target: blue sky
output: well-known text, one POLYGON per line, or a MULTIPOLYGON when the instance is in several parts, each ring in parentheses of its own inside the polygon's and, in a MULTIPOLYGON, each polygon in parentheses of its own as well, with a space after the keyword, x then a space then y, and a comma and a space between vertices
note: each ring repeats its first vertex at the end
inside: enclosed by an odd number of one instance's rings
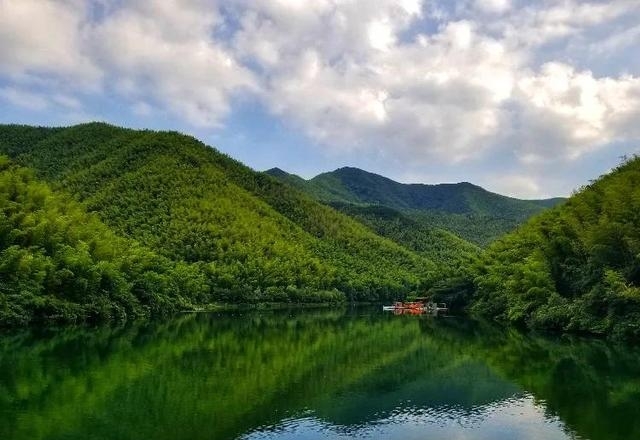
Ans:
POLYGON ((177 130, 193 135, 260 171, 275 166, 307 177, 343 166, 356 166, 405 182, 429 183, 471 181, 499 193, 528 198, 564 195, 615 166, 622 155, 640 152, 640 3, 636 0, 587 1, 447 0, 0 0, 0 122, 61 126, 98 119, 125 126, 177 130))

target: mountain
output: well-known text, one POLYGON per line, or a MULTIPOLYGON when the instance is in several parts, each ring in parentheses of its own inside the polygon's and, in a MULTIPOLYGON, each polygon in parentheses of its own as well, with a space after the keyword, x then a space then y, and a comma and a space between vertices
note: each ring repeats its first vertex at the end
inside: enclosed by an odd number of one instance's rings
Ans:
POLYGON ((169 313, 201 299, 206 293, 204 276, 193 267, 161 257, 133 240, 117 236, 94 215, 88 214, 79 203, 62 194, 52 190, 47 184, 37 180, 31 171, 12 164, 4 155, 0 158, 0 325, 9 326, 24 325, 34 321, 49 320, 78 322, 88 320, 143 316, 169 313))
MULTIPOLYGON (((173 132, 136 131, 97 123, 64 128, 49 128, 8 125, 0 126, 0 152, 9 156, 13 164, 33 170, 36 185, 43 185, 63 201, 71 197, 77 205, 79 224, 86 224, 108 243, 120 240, 142 248, 165 261, 169 271, 174 266, 193 272, 188 278, 194 285, 192 295, 177 287, 164 299, 173 305, 227 302, 379 300, 401 297, 430 283, 439 271, 439 266, 431 260, 375 233, 360 223, 263 173, 258 173, 191 137, 173 132)), ((27 240, 15 242, 6 237, 30 234, 28 224, 21 221, 33 214, 28 206, 14 205, 16 191, 6 186, 3 198, 17 213, 9 235, 0 236, 0 265, 5 264, 12 251, 32 251, 55 259, 60 246, 82 247, 91 239, 64 237, 53 247, 27 240)), ((0 266, 1 298, 4 304, 11 303, 22 288, 6 266, 0 266)), ((45 283, 34 290, 35 295, 65 298, 63 285, 45 283)), ((109 299, 117 290, 108 283, 99 289, 109 299)), ((101 265, 90 245, 88 267, 101 265)), ((70 269, 66 276, 73 280, 79 277, 79 272, 70 269)), ((129 293, 137 289, 125 275, 129 293)), ((147 282, 163 283, 149 276, 147 282)), ((15 179, 12 170, 6 179, 15 179)), ((119 262, 125 273, 128 266, 119 262)), ((118 250, 130 245, 117 245, 118 250)), ((63 306, 58 311, 65 314, 63 306)))
POLYGON ((378 234, 391 240, 423 256, 441 264, 439 269, 441 274, 449 274, 458 273, 471 265, 480 254, 481 249, 477 246, 460 238, 447 230, 430 225, 400 211, 380 205, 368 205, 364 206, 349 204, 333 203, 333 207, 364 224, 378 234))
POLYGON ((476 291, 471 310, 484 315, 537 328, 584 332, 637 338, 640 334, 640 158, 636 157, 626 161, 609 174, 584 187, 563 204, 535 217, 517 230, 492 244, 483 257, 474 281, 476 291))
POLYGON ((496 194, 467 182, 452 184, 403 184, 379 175, 356 168, 344 167, 331 172, 321 174, 307 181, 277 168, 265 172, 312 195, 316 199, 342 210, 357 206, 382 206, 399 211, 424 228, 432 227, 447 230, 472 243, 484 246, 503 234, 512 230, 531 216, 559 203, 563 200, 559 198, 540 200, 521 200, 496 194))
POLYGON ((455 214, 478 214, 491 215, 501 212, 506 215, 511 213, 528 215, 539 211, 541 206, 546 207, 549 201, 528 201, 511 198, 492 193, 468 182, 449 184, 403 184, 373 173, 350 167, 344 167, 328 173, 323 173, 310 180, 314 188, 321 189, 316 193, 319 198, 328 201, 337 201, 355 204, 378 204, 401 210, 439 211, 455 214))
MULTIPOLYGON (((415 213, 411 213, 377 203, 373 204, 356 201, 346 190, 341 197, 332 197, 328 186, 320 184, 317 179, 322 176, 326 176, 332 173, 326 173, 310 180, 305 180, 298 176, 287 172, 279 168, 273 168, 264 172, 300 190, 357 220, 379 234, 425 257, 441 263, 440 273, 452 274, 457 273, 465 266, 469 265, 480 252, 479 247, 457 236, 443 228, 437 227, 421 218, 415 213)), ((363 175, 374 176, 379 179, 395 183, 385 178, 360 170, 356 170, 363 175)), ((370 191, 376 191, 375 184, 370 191)), ((339 192, 333 188, 334 193, 339 192)), ((321 181, 327 178, 323 177, 321 181)))
POLYGON ((0 326, 24 325, 35 321, 50 320, 76 322, 167 314, 209 299, 205 275, 197 267, 161 256, 131 239, 117 236, 96 215, 88 213, 81 204, 36 178, 31 170, 16 166, 5 155, 0 158, 0 326))

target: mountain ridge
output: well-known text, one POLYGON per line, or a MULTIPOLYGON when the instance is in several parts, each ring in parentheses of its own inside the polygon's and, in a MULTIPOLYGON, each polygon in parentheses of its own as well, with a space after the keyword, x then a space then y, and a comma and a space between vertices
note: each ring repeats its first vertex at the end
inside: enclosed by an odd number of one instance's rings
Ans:
POLYGON ((446 230, 470 242, 484 246, 499 236, 512 230, 527 219, 543 210, 561 203, 563 198, 528 200, 517 199, 488 191, 481 187, 469 182, 434 184, 424 184, 420 183, 406 184, 398 182, 384 176, 353 167, 342 167, 330 172, 325 172, 307 180, 278 168, 273 168, 264 172, 307 193, 318 200, 343 211, 347 205, 364 207, 369 206, 383 206, 394 209, 425 225, 446 230), (489 224, 489 228, 481 227, 489 224))
MULTIPOLYGON (((485 189, 481 186, 468 181, 436 183, 422 183, 418 182, 408 183, 403 183, 392 179, 383 175, 352 166, 344 166, 331 171, 323 172, 309 179, 305 179, 293 173, 290 173, 278 167, 274 167, 263 172, 278 178, 283 178, 299 180, 309 183, 314 183, 323 182, 332 177, 351 177, 355 175, 360 175, 361 180, 367 179, 380 181, 394 186, 418 189, 434 190, 455 188, 468 190, 479 191, 495 196, 519 202, 530 203, 544 206, 553 205, 566 199, 563 197, 553 197, 538 199, 523 199, 505 195, 485 189)), ((366 203, 376 203, 388 205, 381 200, 360 201, 366 203)), ((415 206, 409 208, 417 209, 415 206)))

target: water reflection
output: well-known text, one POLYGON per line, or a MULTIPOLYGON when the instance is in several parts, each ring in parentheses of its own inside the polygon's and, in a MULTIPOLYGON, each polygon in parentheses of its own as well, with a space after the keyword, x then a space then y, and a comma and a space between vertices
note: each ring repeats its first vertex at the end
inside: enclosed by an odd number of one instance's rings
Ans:
POLYGON ((474 408, 473 412, 461 411, 455 407, 434 409, 428 408, 404 407, 385 419, 370 422, 362 425, 348 426, 335 425, 314 417, 304 417, 282 421, 277 426, 261 427, 244 436, 242 440, 275 439, 341 439, 364 438, 387 439, 387 438, 445 440, 454 439, 483 439, 492 440, 509 439, 532 440, 544 439, 548 440, 574 438, 578 438, 564 431, 563 425, 558 419, 546 417, 542 408, 536 404, 531 396, 525 396, 518 398, 511 398, 485 406, 474 408))
POLYGON ((503 438, 588 439, 596 440, 640 438, 640 351, 626 347, 615 347, 601 341, 534 337, 468 320, 386 315, 376 312, 323 311, 185 315, 172 320, 117 328, 68 330, 38 334, 30 332, 0 338, 0 439, 191 439, 386 438, 391 439, 432 438, 499 439, 503 438))

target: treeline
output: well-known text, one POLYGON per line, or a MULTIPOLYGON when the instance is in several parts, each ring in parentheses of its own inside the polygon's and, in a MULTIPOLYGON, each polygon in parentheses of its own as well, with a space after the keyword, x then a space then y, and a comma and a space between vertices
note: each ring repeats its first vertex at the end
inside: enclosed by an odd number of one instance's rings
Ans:
POLYGON ((475 295, 471 300, 471 311, 509 322, 545 329, 584 332, 634 338, 640 337, 640 158, 635 157, 626 161, 611 173, 584 187, 564 204, 540 215, 491 246, 483 256, 474 280, 475 295))

